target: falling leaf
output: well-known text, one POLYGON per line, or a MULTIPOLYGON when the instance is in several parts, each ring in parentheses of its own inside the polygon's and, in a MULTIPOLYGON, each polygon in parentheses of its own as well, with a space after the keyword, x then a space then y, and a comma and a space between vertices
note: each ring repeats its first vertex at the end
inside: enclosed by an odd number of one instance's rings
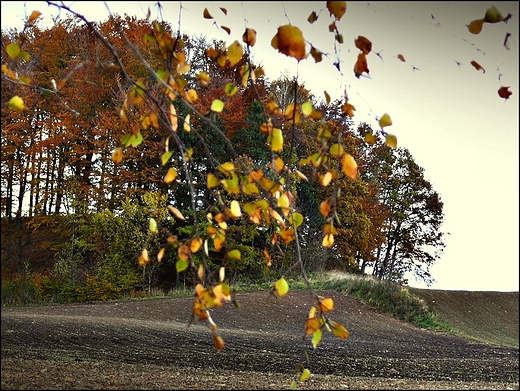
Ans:
POLYGON ((406 61, 403 55, 402 54, 398 54, 397 57, 400 61, 405 62, 406 62, 406 61))
POLYGON ((214 342, 214 346, 218 352, 224 348, 224 342, 222 338, 218 335, 214 334, 213 337, 214 342))
POLYGON ((232 34, 231 33, 231 29, 228 27, 224 26, 220 26, 220 28, 227 32, 228 35, 232 34))
POLYGON ((312 24, 318 20, 318 16, 315 11, 312 11, 308 18, 307 17, 307 21, 311 24, 312 24))
POLYGON ((344 114, 352 118, 354 116, 354 112, 356 109, 354 106, 347 102, 345 102, 341 107, 344 114))
POLYGON ((392 124, 392 121, 390 116, 389 115, 385 113, 379 120, 379 124, 381 128, 382 128, 393 125, 392 124))
POLYGON ((482 30, 483 25, 484 23, 484 19, 473 20, 469 25, 466 25, 468 29, 469 32, 475 35, 479 34, 482 30))
POLYGON ((305 381, 309 378, 310 374, 310 370, 306 368, 305 368, 302 373, 300 379, 301 381, 305 381))
POLYGON ((470 64, 477 70, 482 70, 484 74, 485 72, 485 70, 480 64, 473 60, 470 64))
POLYGON ((207 9, 206 7, 203 12, 203 17, 206 19, 213 19, 213 18, 207 9))
POLYGON ((498 95, 506 100, 512 95, 512 92, 509 91, 510 86, 507 87, 503 86, 501 87, 500 87, 498 91, 498 95))
POLYGON ((505 36, 504 42, 503 45, 504 46, 506 50, 510 50, 509 46, 508 45, 508 40, 511 36, 511 33, 507 32, 505 36))
POLYGON ((271 45, 274 49, 277 49, 281 53, 286 55, 286 56, 295 58, 300 61, 306 58, 305 47, 305 40, 301 31, 299 28, 291 25, 284 25, 279 27, 276 35, 272 38, 271 45))
POLYGON ((35 11, 37 10, 33 11, 32 12, 27 21, 27 25, 32 25, 36 19, 40 18, 39 17, 42 13, 39 11, 35 11))
POLYGON ((289 286, 285 279, 282 277, 275 282, 275 289, 280 297, 282 297, 287 294, 287 293, 289 290, 289 286))
POLYGON ((347 8, 347 6, 346 1, 326 1, 326 6, 330 13, 330 15, 332 15, 339 21, 345 13, 347 8))
POLYGON ((164 248, 161 248, 157 255, 157 261, 160 263, 162 260, 164 256, 166 249, 166 248, 162 247, 164 248))
POLYGON ((21 50, 18 44, 14 43, 11 43, 6 46, 6 51, 9 57, 13 58, 18 58, 19 54, 20 54, 21 50))
POLYGON ((360 50, 366 55, 368 55, 372 49, 372 43, 370 40, 363 36, 358 36, 358 37, 355 41, 355 46, 360 50))
POLYGON ((362 51, 358 56, 357 60, 354 66, 354 72, 355 76, 359 78, 364 72, 369 73, 369 71, 365 54, 362 51))

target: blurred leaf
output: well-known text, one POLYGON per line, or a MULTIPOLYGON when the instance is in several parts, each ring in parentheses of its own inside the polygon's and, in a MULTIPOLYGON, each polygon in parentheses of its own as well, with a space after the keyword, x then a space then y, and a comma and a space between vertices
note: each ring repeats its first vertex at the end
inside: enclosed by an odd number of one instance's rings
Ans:
POLYGON ((397 57, 400 61, 405 62, 406 62, 406 61, 403 55, 402 54, 398 54, 397 57))
POLYGON ((478 35, 482 30, 483 25, 484 23, 484 19, 473 20, 469 25, 466 25, 468 29, 469 32, 475 35, 478 35))
POLYGON ((231 217, 236 218, 237 218, 243 215, 242 214, 240 207, 240 203, 237 200, 233 200, 230 205, 231 217))
POLYGON ((273 152, 279 152, 283 150, 283 135, 281 129, 275 128, 274 128, 272 133, 269 138, 269 144, 273 152))
POLYGON ((164 256, 166 248, 162 247, 164 248, 161 248, 157 255, 157 261, 160 263, 162 260, 164 256))
POLYGON ((397 149, 397 138, 396 136, 391 134, 387 134, 385 137, 385 144, 390 147, 394 149, 397 149))
POLYGON ((285 279, 283 277, 281 278, 275 282, 275 289, 280 297, 281 297, 287 294, 289 290, 289 286, 285 279))
POLYGON ((218 352, 224 348, 224 342, 222 338, 218 335, 214 334, 213 337, 214 342, 214 346, 218 352))
POLYGON ((392 121, 389 115, 385 113, 379 120, 379 124, 381 128, 382 128, 393 125, 392 124, 392 121))
POLYGON ((347 7, 346 1, 326 1, 326 6, 330 13, 330 15, 333 15, 338 21, 342 18, 346 11, 347 7))
POLYGON ((154 218, 150 218, 149 221, 149 228, 150 232, 154 233, 158 233, 157 224, 156 220, 154 218))
POLYGON ((355 41, 355 46, 360 50, 366 55, 367 55, 371 52, 372 48, 372 43, 370 40, 363 36, 358 36, 358 37, 355 41))
POLYGON ((305 368, 302 373, 300 379, 301 381, 305 381, 309 378, 310 374, 310 370, 306 368, 305 368))
POLYGON ((347 153, 345 154, 344 154, 341 160, 341 170, 345 175, 354 180, 358 179, 357 178, 357 164, 353 157, 349 154, 347 153))
POLYGON ((307 21, 311 24, 312 24, 318 20, 318 16, 315 11, 312 11, 308 18, 307 17, 307 21))
POLYGON ((216 99, 212 102, 211 106, 211 110, 218 113, 222 111, 224 107, 224 102, 218 99, 216 99))
POLYGON ((181 212, 176 208, 170 205, 168 205, 168 209, 178 218, 182 220, 186 220, 185 219, 181 212))
POLYGON ((112 161, 116 164, 120 164, 123 159, 123 153, 122 148, 118 147, 116 147, 112 155, 112 161))
POLYGON ((369 73, 368 65, 367 64, 366 56, 362 51, 358 56, 357 60, 354 66, 354 73, 357 78, 359 78, 364 72, 369 73))
POLYGON ((321 329, 317 329, 313 334, 312 339, 313 348, 316 349, 320 342, 322 338, 322 333, 321 329))
POLYGON ((498 91, 498 95, 502 98, 506 99, 507 100, 512 94, 513 93, 509 91, 510 86, 501 86, 498 91))
POLYGON ((227 51, 228 56, 231 66, 235 65, 241 60, 244 53, 243 52, 242 46, 236 39, 230 46, 227 51))
POLYGON ((9 57, 14 59, 18 58, 19 54, 20 54, 21 50, 18 44, 16 43, 11 43, 6 46, 6 51, 9 57))
POLYGON ((329 312, 333 310, 334 308, 334 303, 332 298, 320 298, 319 302, 320 310, 323 312, 329 312))
POLYGON ((207 176, 207 188, 210 189, 218 186, 220 183, 219 179, 213 174, 211 173, 210 172, 207 176))
POLYGON ((485 75, 485 70, 480 64, 473 60, 473 61, 470 62, 470 63, 475 69, 479 71, 480 70, 482 70, 485 75))
POLYGON ((26 109, 22 98, 18 96, 14 96, 9 100, 8 104, 8 108, 11 110, 15 111, 20 112, 26 109))
POLYGON ((206 7, 203 12, 203 17, 206 19, 213 19, 213 18, 207 9, 206 7))
POLYGON ((349 334, 349 332, 340 324, 333 321, 329 320, 329 323, 331 327, 331 331, 334 335, 343 339, 344 339, 348 338, 349 334))
POLYGON ((306 58, 305 47, 306 43, 302 33, 299 28, 289 24, 278 27, 277 34, 272 38, 271 45, 274 49, 277 49, 281 53, 289 57, 292 57, 300 61, 306 58))
POLYGON ((505 18, 504 18, 499 10, 498 10, 494 5, 487 9, 487 10, 485 14, 484 21, 492 24, 504 21, 505 18))
POLYGON ((256 41, 256 37, 257 33, 256 30, 248 28, 247 27, 242 37, 243 42, 252 47, 255 45, 256 41))
POLYGON ((197 253, 202 246, 203 242, 203 239, 199 237, 195 237, 190 240, 190 246, 189 244, 190 252, 194 254, 197 253))
POLYGON ((229 259, 240 260, 241 258, 241 254, 239 250, 235 249, 228 252, 227 255, 229 259))
POLYGON ((163 166, 167 163, 173 154, 173 151, 168 151, 170 152, 166 152, 162 155, 161 160, 163 166))

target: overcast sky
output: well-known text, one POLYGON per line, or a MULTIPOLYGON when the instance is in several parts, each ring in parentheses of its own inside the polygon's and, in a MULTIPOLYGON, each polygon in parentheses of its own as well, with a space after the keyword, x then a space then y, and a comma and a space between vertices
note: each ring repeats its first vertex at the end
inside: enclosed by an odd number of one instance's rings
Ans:
MULTIPOLYGON (((347 2, 347 14, 337 23, 345 44, 340 45, 341 73, 334 67, 334 38, 327 26, 332 22, 324 2, 181 2, 164 1, 162 17, 176 28, 181 14, 181 30, 190 34, 204 35, 231 43, 241 37, 246 27, 257 29, 258 40, 253 50, 254 61, 264 66, 268 79, 275 80, 286 70, 292 75, 298 75, 315 96, 323 98, 325 89, 333 98, 341 98, 345 90, 356 109, 354 120, 367 122, 377 129, 377 119, 387 112, 394 124, 385 130, 397 136, 399 146, 408 148, 444 202, 446 246, 444 254, 431 270, 436 282, 433 289, 519 291, 519 92, 518 84, 519 2, 347 2), (299 63, 275 51, 269 44, 278 27, 289 22, 302 30, 306 40, 331 56, 318 65, 310 58, 299 63), (355 78, 352 70, 358 53, 353 40, 362 34, 373 42, 372 52, 367 56, 370 77, 355 78), (505 15, 511 13, 512 17, 507 24, 485 24, 480 35, 471 35, 465 26, 473 20, 483 18, 486 11, 493 4, 505 15), (513 95, 506 101, 496 94, 500 86, 510 86, 513 95), (306 20, 313 10, 320 16, 312 26, 306 20), (205 6, 215 19, 203 19, 202 14, 205 6), (485 70, 485 74, 469 64, 476 60, 485 70), (508 41, 508 51, 503 44, 507 32, 512 34, 508 41), (231 28, 230 36, 214 24, 231 28), (219 7, 227 8, 227 16, 220 11, 219 7), (398 59, 397 54, 404 56, 406 63, 398 59)), ((1 1, 2 30, 8 27, 22 28, 25 17, 34 9, 43 12, 43 23, 50 23, 58 11, 41 1, 1 1)), ((154 18, 158 16, 156 2, 107 2, 112 13, 144 17, 149 6, 154 18)), ((63 2, 92 20, 105 20, 109 12, 102 2, 63 2)), ((409 285, 426 288, 411 278, 409 285)))

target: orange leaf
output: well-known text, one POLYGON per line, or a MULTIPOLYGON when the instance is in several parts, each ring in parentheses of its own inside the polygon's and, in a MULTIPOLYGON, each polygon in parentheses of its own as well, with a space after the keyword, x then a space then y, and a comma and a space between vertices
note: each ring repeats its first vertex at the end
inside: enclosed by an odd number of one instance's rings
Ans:
POLYGON ((313 318, 309 318, 306 322, 305 327, 305 334, 308 335, 312 334, 317 330, 320 328, 320 323, 318 319, 319 318, 314 317, 313 318))
POLYGON ((253 47, 255 45, 256 41, 256 34, 257 34, 256 30, 248 28, 247 27, 242 37, 244 43, 245 43, 249 46, 253 47))
POLYGON ((331 209, 331 205, 326 201, 323 201, 320 205, 320 214, 325 217, 327 217, 329 214, 331 209))
POLYGON ((341 160, 342 168, 343 169, 341 169, 344 174, 350 178, 354 180, 357 178, 357 164, 353 157, 349 154, 348 153, 344 155, 343 156, 341 160))
POLYGON ((354 70, 355 76, 359 78, 363 72, 369 73, 369 71, 365 54, 362 51, 358 56, 358 58, 354 66, 354 70))
POLYGON ((369 54, 372 49, 372 43, 370 40, 363 36, 358 36, 358 37, 355 41, 355 46, 365 54, 365 55, 369 54))
POLYGON ((329 320, 329 323, 332 329, 331 330, 331 331, 334 335, 343 339, 344 339, 348 338, 349 334, 349 332, 340 324, 329 320))
POLYGON ((484 74, 485 73, 485 69, 478 63, 475 61, 471 61, 471 65, 477 70, 482 70, 484 74))
POLYGON ((287 56, 296 58, 299 61, 306 58, 305 47, 305 40, 301 31, 299 28, 291 25, 283 25, 278 28, 278 32, 272 39, 271 46, 287 56))
POLYGON ((326 1, 326 6, 330 13, 330 15, 332 15, 339 21, 345 13, 347 8, 347 6, 346 1, 326 1))
POLYGON ((469 32, 475 35, 479 34, 482 30, 483 25, 484 23, 484 19, 473 20, 469 25, 466 25, 468 29, 469 32))
POLYGON ((320 310, 323 312, 329 312, 333 310, 334 308, 333 298, 320 298, 319 301, 320 310))
POLYGON ((214 334, 213 337, 214 345, 218 352, 224 348, 224 342, 222 338, 218 335, 214 334))
POLYGON ((213 19, 213 18, 207 9, 206 7, 203 12, 203 17, 206 19, 213 19))
POLYGON ((498 90, 498 95, 502 98, 506 99, 507 100, 512 94, 513 93, 509 91, 510 86, 507 87, 503 86, 498 90))

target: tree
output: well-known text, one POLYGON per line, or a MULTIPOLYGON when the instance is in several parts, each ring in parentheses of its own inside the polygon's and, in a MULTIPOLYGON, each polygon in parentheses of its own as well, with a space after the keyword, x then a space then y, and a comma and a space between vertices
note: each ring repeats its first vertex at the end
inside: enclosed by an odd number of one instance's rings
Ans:
MULTIPOLYGON (((362 136, 369 146, 379 137, 383 140, 359 158, 355 138, 346 133, 355 110, 346 93, 343 101, 330 104, 330 97, 319 107, 296 77, 273 83, 271 92, 265 89, 262 69, 254 65, 250 56, 257 39, 255 30, 247 27, 241 39, 228 44, 216 41, 201 54, 201 40, 192 43, 166 23, 113 16, 101 24, 93 23, 61 2, 48 4, 72 15, 79 21, 60 28, 77 33, 77 40, 70 41, 66 65, 56 61, 60 69, 18 69, 37 54, 49 54, 33 45, 40 33, 35 26, 40 15, 36 10, 29 17, 23 33, 7 35, 2 73, 13 90, 1 90, 7 122, 31 124, 35 112, 45 112, 45 131, 55 139, 54 152, 47 155, 52 165, 55 212, 61 211, 63 186, 73 182, 74 198, 90 206, 92 195, 88 192, 96 181, 100 195, 112 194, 108 207, 115 206, 114 199, 128 193, 137 199, 150 189, 171 194, 168 208, 177 221, 190 220, 180 236, 170 235, 152 260, 147 243, 136 258, 141 267, 160 261, 165 251, 176 253, 176 272, 192 271, 195 289, 192 318, 207 323, 217 351, 225 347, 208 310, 232 300, 229 266, 242 260, 241 238, 253 236, 241 227, 253 226, 269 240, 261 251, 268 268, 278 256, 291 261, 273 284, 272 293, 282 297, 290 290, 284 274, 297 268, 314 298, 305 326, 304 339, 311 335, 313 347, 318 346, 324 329, 345 340, 349 331, 331 319, 334 301, 315 292, 309 280, 302 250, 308 244, 302 234, 314 235, 319 227, 321 249, 337 249, 352 268, 364 268, 371 261, 378 278, 401 281, 405 272, 411 270, 426 278, 430 277, 421 264, 430 265, 436 259, 423 246, 442 246, 442 202, 407 151, 397 149, 397 138, 385 130, 393 123, 387 113, 379 118, 380 131, 367 130, 362 136), (358 168, 364 157, 375 157, 367 161, 366 184, 360 181, 358 168), (242 159, 235 149, 245 151, 248 143, 264 146, 242 159), (382 222, 367 210, 374 204, 386 213, 382 222), (79 83, 88 91, 82 96, 72 89, 79 83), (57 143, 66 133, 74 145, 57 143), (50 111, 51 101, 60 106, 62 112, 50 111), (381 228, 385 231, 384 242, 373 230, 381 228), (108 127, 113 131, 107 139, 101 135, 108 127), (312 144, 304 132, 314 131, 312 144), (248 135, 235 146, 231 140, 248 135), (92 81, 102 74, 103 84, 92 81), (102 167, 95 173, 95 161, 102 167), (110 146, 111 162, 107 159, 110 146)), ((325 54, 311 44, 307 54, 306 41, 298 27, 288 24, 280 26, 270 43, 275 50, 298 61, 321 61, 325 54)), ((40 174, 42 167, 25 160, 31 152, 16 157, 17 143, 5 165, 12 185, 17 179, 22 200, 29 168, 40 174)), ((344 42, 337 24, 346 12, 346 1, 326 2, 330 17, 329 32, 334 32, 335 66, 340 71, 338 46, 344 42)), ((353 69, 356 78, 369 72, 366 56, 371 52, 372 42, 361 35, 354 41, 359 53, 353 69)), ((506 21, 500 14, 479 24, 506 21)), ((12 137, 28 149, 32 140, 12 137)), ((149 230, 156 232, 156 220, 149 216, 149 230)), ((299 367, 303 379, 309 375, 303 362, 299 367)), ((307 20, 312 23, 319 17, 314 11, 307 20)), ((213 18, 206 9, 204 18, 213 18)))

